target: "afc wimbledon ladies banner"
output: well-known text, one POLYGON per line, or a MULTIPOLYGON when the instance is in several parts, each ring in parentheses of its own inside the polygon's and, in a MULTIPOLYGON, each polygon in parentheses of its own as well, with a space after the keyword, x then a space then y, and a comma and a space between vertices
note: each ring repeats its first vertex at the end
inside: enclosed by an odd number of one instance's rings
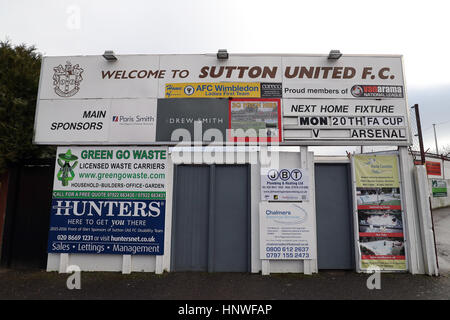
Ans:
POLYGON ((360 266, 361 270, 366 270, 376 266, 382 270, 406 270, 405 248, 403 226, 404 221, 403 216, 401 197, 399 179, 398 160, 396 155, 359 155, 354 157, 354 163, 356 184, 357 217, 359 232, 359 238, 360 266))
POLYGON ((153 147, 58 147, 54 181, 48 248, 49 253, 127 254, 163 255, 164 251, 164 235, 167 168, 167 148, 153 147))

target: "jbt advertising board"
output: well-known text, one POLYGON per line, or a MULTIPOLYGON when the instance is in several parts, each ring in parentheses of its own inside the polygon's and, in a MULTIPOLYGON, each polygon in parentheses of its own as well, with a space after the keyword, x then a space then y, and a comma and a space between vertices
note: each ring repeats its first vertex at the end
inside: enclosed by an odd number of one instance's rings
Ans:
POLYGON ((295 168, 261 168, 261 201, 309 201, 309 178, 307 169, 295 168))
POLYGON ((53 190, 48 247, 48 253, 128 254, 159 255, 164 254, 164 237, 167 173, 167 149, 150 147, 58 147, 53 190))

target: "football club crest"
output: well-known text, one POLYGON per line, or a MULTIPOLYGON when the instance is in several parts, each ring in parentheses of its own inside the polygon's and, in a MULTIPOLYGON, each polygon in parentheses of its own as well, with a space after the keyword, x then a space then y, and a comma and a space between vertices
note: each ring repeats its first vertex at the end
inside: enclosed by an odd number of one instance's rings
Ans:
POLYGON ((60 64, 59 66, 52 68, 54 69, 53 82, 55 92, 58 96, 65 97, 70 97, 74 95, 79 91, 80 87, 80 83, 83 79, 81 75, 84 70, 77 64, 74 66, 72 66, 71 62, 67 61, 64 67, 60 64))

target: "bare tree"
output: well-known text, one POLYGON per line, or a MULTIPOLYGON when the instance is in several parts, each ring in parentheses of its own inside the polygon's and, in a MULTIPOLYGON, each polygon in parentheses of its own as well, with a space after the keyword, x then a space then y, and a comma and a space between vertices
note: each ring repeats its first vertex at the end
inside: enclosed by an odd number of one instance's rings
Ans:
POLYGON ((441 154, 443 154, 445 156, 450 156, 450 144, 448 144, 442 147, 441 148, 441 154))

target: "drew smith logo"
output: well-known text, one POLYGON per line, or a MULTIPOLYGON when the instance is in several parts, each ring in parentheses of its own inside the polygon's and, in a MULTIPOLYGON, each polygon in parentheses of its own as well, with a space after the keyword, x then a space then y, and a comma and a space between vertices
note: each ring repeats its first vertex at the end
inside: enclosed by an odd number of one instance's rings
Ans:
POLYGON ((63 97, 70 97, 74 95, 79 91, 80 87, 80 83, 83 79, 81 75, 84 70, 77 64, 74 66, 72 66, 71 62, 67 61, 65 67, 61 65, 53 68, 54 72, 53 79, 54 90, 57 95, 63 97))

